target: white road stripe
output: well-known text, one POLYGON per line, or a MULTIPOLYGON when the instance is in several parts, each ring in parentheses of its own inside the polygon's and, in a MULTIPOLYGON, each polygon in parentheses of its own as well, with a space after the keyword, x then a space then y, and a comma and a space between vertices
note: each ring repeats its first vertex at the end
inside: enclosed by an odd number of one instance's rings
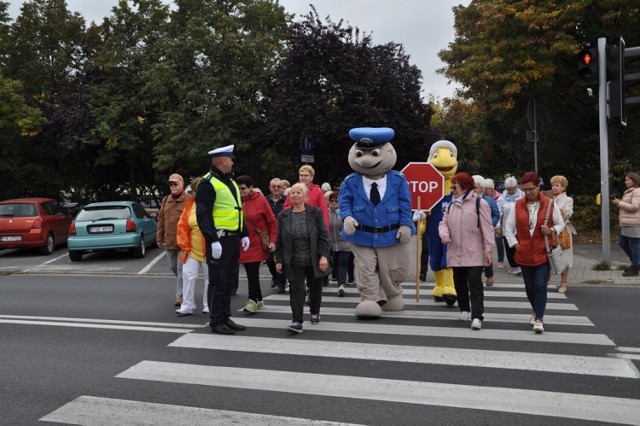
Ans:
POLYGON ((24 269, 24 272, 27 273, 37 269, 43 266, 47 265, 56 261, 67 256, 66 252, 65 254, 49 260, 33 267, 24 269))
MULTIPOLYGON (((458 312, 458 308, 447 308, 440 305, 441 310, 406 310, 394 312, 384 312, 382 317, 387 318, 410 319, 434 319, 451 320, 457 318, 458 312)), ((545 324, 556 325, 587 326, 595 326, 587 317, 566 315, 567 316, 553 315, 545 315, 544 320, 545 324)), ((485 320, 492 322, 502 322, 509 323, 528 324, 531 314, 509 314, 489 312, 485 312, 485 320)), ((321 315, 346 316, 354 317, 356 303, 349 307, 343 308, 321 306, 321 315)), ((291 315, 291 310, 288 304, 275 305, 270 303, 270 296, 264 299, 268 306, 260 312, 283 314, 291 315)), ((237 310, 242 313, 243 308, 237 310)))
POLYGON ((640 354, 621 354, 617 353, 612 355, 614 356, 621 359, 638 360, 640 360, 640 354))
MULTIPOLYGON (((452 318, 450 327, 439 327, 385 324, 366 322, 321 322, 318 326, 306 327, 311 330, 353 333, 368 333, 376 335, 402 335, 432 337, 444 337, 472 339, 519 341, 546 343, 552 342, 559 343, 611 346, 616 344, 604 334, 572 333, 546 331, 542 334, 536 334, 532 332, 531 327, 528 323, 523 324, 522 330, 494 330, 484 327, 482 331, 478 332, 470 329, 470 322, 460 322, 452 318)), ((251 317, 237 319, 237 322, 248 327, 278 329, 282 330, 291 323, 282 320, 251 317)))
MULTIPOLYGON (((490 308, 521 309, 527 309, 531 310, 531 306, 529 302, 496 301, 486 300, 485 298, 484 306, 490 308)), ((413 299, 405 297, 404 302, 405 306, 437 306, 441 307, 445 304, 442 302, 437 302, 430 300, 421 299, 421 301, 417 302, 413 299)), ((359 301, 359 298, 353 297, 323 296, 322 301, 325 302, 351 303, 355 306, 359 301)), ((546 304, 546 311, 553 310, 576 311, 579 309, 574 304, 566 303, 551 303, 546 304)), ((271 300, 289 301, 289 295, 285 294, 274 294, 265 299, 271 300)))
POLYGON ((370 360, 418 363, 423 364, 461 366, 561 373, 630 378, 640 378, 640 374, 632 362, 624 359, 554 354, 486 350, 443 347, 394 345, 283 338, 270 338, 237 336, 233 338, 212 334, 187 334, 173 342, 168 346, 216 350, 309 356, 333 354, 342 359, 370 360))
MULTIPOLYGON (((523 285, 518 288, 522 291, 504 291, 492 289, 490 290, 484 288, 484 297, 485 301, 489 298, 526 298, 526 294, 523 285)), ((415 299, 415 292, 414 287, 408 287, 403 284, 403 296, 415 299)), ((567 300, 566 294, 554 292, 548 292, 547 297, 549 299, 567 300)), ((421 286, 421 300, 426 299, 433 300, 432 292, 426 292, 421 286)), ((338 287, 332 287, 325 287, 323 294, 329 294, 333 295, 337 294, 338 287)), ((360 293, 355 288, 345 287, 345 291, 347 295, 356 295, 360 293)))
POLYGON ((141 270, 138 273, 138 275, 142 275, 149 271, 159 260, 166 256, 164 251, 163 251, 158 255, 141 270))
POLYGON ((622 352, 626 352, 639 353, 640 355, 640 347, 618 347, 615 349, 622 352))
POLYGON ((192 332, 196 327, 192 327, 192 329, 186 329, 155 327, 130 326, 118 325, 97 324, 83 323, 61 322, 46 322, 40 321, 18 320, 0 319, 0 323, 5 324, 14 324, 48 326, 83 328, 104 329, 118 330, 141 331, 163 332, 170 333, 177 333, 182 334, 192 332))
MULTIPOLYGON (((523 414, 540 415, 610 423, 637 424, 640 414, 640 400, 593 395, 573 394, 510 388, 478 386, 347 376, 237 368, 144 361, 116 376, 121 378, 235 388, 244 390, 249 389, 333 397, 451 407, 523 414)), ((528 354, 530 361, 539 355, 528 354)), ((332 348, 331 353, 341 353, 332 348)), ((236 340, 227 338, 226 343, 236 340)))
POLYGON ((166 327, 192 329, 197 328, 203 328, 209 324, 204 324, 200 327, 197 325, 189 324, 154 322, 147 322, 131 321, 117 320, 97 319, 79 318, 57 317, 30 316, 0 315, 0 319, 26 320, 43 321, 52 321, 56 322, 60 321, 67 322, 75 322, 105 324, 132 325, 137 326, 166 327))
POLYGON ((65 424, 115 426, 127 424, 133 424, 143 426, 173 426, 187 423, 191 426, 234 425, 248 425, 267 424, 271 426, 290 426, 294 425, 327 426, 337 425, 352 426, 357 425, 291 417, 199 408, 193 407, 126 400, 85 396, 81 396, 44 417, 40 421, 56 422, 65 424))

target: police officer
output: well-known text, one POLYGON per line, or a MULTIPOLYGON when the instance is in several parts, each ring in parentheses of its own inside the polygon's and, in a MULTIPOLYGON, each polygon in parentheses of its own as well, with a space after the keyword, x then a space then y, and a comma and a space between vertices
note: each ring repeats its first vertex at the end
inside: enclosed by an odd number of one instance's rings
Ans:
POLYGON ((240 192, 234 180, 232 170, 234 158, 233 154, 234 144, 209 151, 212 162, 211 169, 203 178, 196 190, 196 212, 198 225, 205 238, 207 245, 207 261, 209 268, 209 279, 208 300, 211 330, 216 334, 232 335, 237 331, 247 330, 245 326, 240 325, 231 320, 230 300, 233 286, 238 278, 240 248, 246 251, 249 247, 249 238, 245 227, 240 192))

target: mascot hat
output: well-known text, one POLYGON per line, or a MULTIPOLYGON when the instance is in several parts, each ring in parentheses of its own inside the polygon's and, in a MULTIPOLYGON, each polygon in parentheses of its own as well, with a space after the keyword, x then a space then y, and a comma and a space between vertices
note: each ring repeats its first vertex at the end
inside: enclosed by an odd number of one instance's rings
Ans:
POLYGON ((378 148, 382 146, 393 138, 395 134, 393 129, 385 127, 378 128, 366 127, 359 128, 354 128, 349 131, 349 137, 356 142, 356 147, 358 148, 371 149, 378 148))
POLYGON ((435 142, 431 147, 429 153, 429 157, 427 158, 431 158, 437 149, 442 148, 446 148, 450 149, 454 156, 457 157, 457 149, 455 145, 451 142, 446 140, 442 140, 435 142))

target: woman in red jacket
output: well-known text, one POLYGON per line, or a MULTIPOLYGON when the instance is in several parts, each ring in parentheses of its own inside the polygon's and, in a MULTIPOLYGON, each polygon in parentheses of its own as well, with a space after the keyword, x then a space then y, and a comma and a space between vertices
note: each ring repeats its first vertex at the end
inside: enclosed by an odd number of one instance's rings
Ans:
POLYGON ((253 179, 245 174, 235 179, 240 191, 240 195, 243 202, 244 221, 249 234, 250 244, 248 251, 241 251, 240 258, 240 263, 244 265, 248 281, 248 299, 244 308, 244 312, 255 313, 265 306, 262 296, 259 278, 259 269, 262 262, 268 259, 269 253, 275 251, 275 245, 277 234, 277 221, 267 200, 261 193, 253 190, 253 179), (258 231, 269 233, 269 251, 264 251, 258 231))
POLYGON ((534 332, 539 333, 544 332, 543 321, 547 300, 547 281, 550 268, 545 241, 546 237, 550 245, 555 245, 553 235, 559 234, 565 228, 559 209, 554 201, 543 195, 540 191, 540 178, 536 172, 526 172, 520 180, 522 190, 526 196, 517 200, 510 212, 505 224, 504 233, 509 246, 515 249, 515 261, 521 266, 525 289, 528 299, 534 311, 530 321, 534 332))

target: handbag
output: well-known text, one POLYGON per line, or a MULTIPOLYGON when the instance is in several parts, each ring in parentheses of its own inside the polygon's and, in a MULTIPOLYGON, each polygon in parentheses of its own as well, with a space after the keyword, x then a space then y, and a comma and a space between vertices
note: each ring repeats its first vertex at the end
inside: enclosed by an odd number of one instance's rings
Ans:
POLYGON ((267 231, 262 231, 256 226, 255 222, 248 217, 249 216, 245 214, 246 219, 250 222, 255 229, 260 239, 262 248, 264 252, 269 253, 270 251, 270 239, 269 232, 267 231))
MULTIPOLYGON (((554 239, 556 243, 556 247, 552 249, 550 248, 547 235, 544 238, 548 259, 556 275, 560 274, 569 268, 569 263, 567 257, 566 257, 562 248, 559 243, 556 235, 554 233, 554 239)), ((548 205, 544 221, 545 225, 548 221, 551 205, 554 201, 550 201, 548 205)))
POLYGON ((558 241, 561 248, 565 250, 570 248, 571 247, 571 243, 570 232, 565 225, 565 228, 560 234, 558 237, 558 241))
POLYGON ((561 210, 563 220, 565 221, 565 227, 562 232, 558 235, 558 239, 560 247, 564 250, 569 249, 571 246, 571 239, 570 232, 571 232, 566 225, 566 222, 564 209, 561 210))

